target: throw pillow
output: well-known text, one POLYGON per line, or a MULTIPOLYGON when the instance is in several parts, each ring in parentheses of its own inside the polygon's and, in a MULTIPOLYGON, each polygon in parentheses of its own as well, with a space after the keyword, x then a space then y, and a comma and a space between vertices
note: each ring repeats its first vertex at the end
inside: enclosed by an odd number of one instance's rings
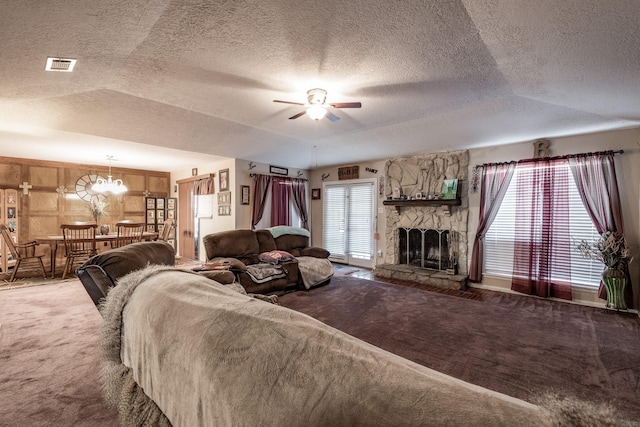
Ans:
POLYGON ((274 250, 272 251, 266 252, 259 254, 259 258, 261 262, 276 264, 283 262, 290 261, 296 258, 288 252, 279 250, 274 250))

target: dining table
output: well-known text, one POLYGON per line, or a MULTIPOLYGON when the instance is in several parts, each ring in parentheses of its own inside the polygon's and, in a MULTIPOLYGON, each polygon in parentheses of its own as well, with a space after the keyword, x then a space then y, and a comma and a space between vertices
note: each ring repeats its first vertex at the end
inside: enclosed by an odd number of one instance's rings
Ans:
MULTIPOLYGON (((55 278, 56 261, 58 245, 64 246, 64 239, 63 235, 49 235, 47 236, 38 236, 30 238, 30 240, 34 240, 41 244, 46 244, 50 246, 50 266, 51 278, 55 278)), ((106 234, 96 234, 96 244, 98 251, 102 242, 104 246, 110 246, 110 243, 116 241, 117 237, 117 233, 110 233, 106 234)), ((160 234, 157 232, 144 231, 142 235, 142 240, 149 241, 157 239, 160 234)))

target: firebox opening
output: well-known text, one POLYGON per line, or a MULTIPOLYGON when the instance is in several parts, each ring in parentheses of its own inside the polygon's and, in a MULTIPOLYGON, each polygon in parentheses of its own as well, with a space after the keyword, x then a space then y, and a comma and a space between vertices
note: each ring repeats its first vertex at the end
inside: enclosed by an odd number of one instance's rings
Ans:
POLYGON ((455 232, 448 230, 405 228, 399 228, 399 233, 398 264, 405 264, 416 267, 448 271, 456 269, 456 261, 453 249, 455 247, 453 244, 455 232))

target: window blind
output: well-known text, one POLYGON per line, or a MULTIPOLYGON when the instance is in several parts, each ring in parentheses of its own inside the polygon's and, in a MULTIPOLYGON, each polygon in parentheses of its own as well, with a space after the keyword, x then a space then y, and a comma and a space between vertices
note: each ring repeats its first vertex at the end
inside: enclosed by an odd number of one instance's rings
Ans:
POLYGON ((349 204, 348 227, 348 249, 350 257, 367 260, 371 260, 373 256, 373 238, 372 234, 373 224, 373 205, 374 189, 372 183, 365 183, 361 184, 353 184, 349 186, 349 192, 348 196, 349 204))
POLYGON ((196 215, 197 218, 212 218, 213 214, 213 194, 207 194, 205 195, 195 195, 196 215))
POLYGON ((342 258, 346 257, 346 211, 347 207, 346 203, 347 187, 342 185, 327 185, 324 187, 323 220, 323 247, 330 252, 332 258, 342 258))
MULTIPOLYGON (((598 233, 583 205, 571 173, 568 182, 569 206, 569 216, 568 220, 571 250, 566 258, 562 257, 554 259, 555 271, 553 278, 562 281, 569 281, 574 285, 598 288, 604 265, 597 261, 585 258, 574 248, 583 239, 592 241, 598 238, 598 233)), ((523 236, 518 236, 516 230, 516 224, 517 174, 527 173, 525 168, 518 166, 501 206, 495 219, 485 236, 484 245, 485 274, 510 278, 513 272, 514 240, 523 236)), ((551 224, 551 233, 553 233, 553 224, 551 224)), ((563 165, 558 167, 568 167, 568 165, 563 165)))

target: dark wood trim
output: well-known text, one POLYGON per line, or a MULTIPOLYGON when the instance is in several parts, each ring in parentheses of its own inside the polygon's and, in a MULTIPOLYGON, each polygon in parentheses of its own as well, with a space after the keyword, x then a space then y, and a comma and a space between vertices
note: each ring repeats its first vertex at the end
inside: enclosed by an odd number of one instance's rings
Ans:
POLYGON ((523 159, 518 161, 500 162, 479 164, 475 165, 474 169, 490 166, 507 164, 512 163, 524 163, 544 160, 549 161, 572 158, 575 157, 586 157, 594 155, 613 154, 623 154, 625 150, 606 150, 608 151, 603 151, 584 153, 572 154, 541 158, 537 158, 523 159))
POLYGON ((390 206, 394 206, 399 214, 401 209, 401 208, 408 207, 422 206, 423 207, 438 207, 442 206, 450 209, 451 206, 461 206, 461 201, 460 197, 455 199, 447 199, 417 200, 384 200, 382 205, 390 206))
POLYGON ((382 205, 394 206, 398 207, 417 206, 457 206, 461 205, 461 201, 460 197, 455 199, 443 199, 421 200, 384 200, 382 205))

